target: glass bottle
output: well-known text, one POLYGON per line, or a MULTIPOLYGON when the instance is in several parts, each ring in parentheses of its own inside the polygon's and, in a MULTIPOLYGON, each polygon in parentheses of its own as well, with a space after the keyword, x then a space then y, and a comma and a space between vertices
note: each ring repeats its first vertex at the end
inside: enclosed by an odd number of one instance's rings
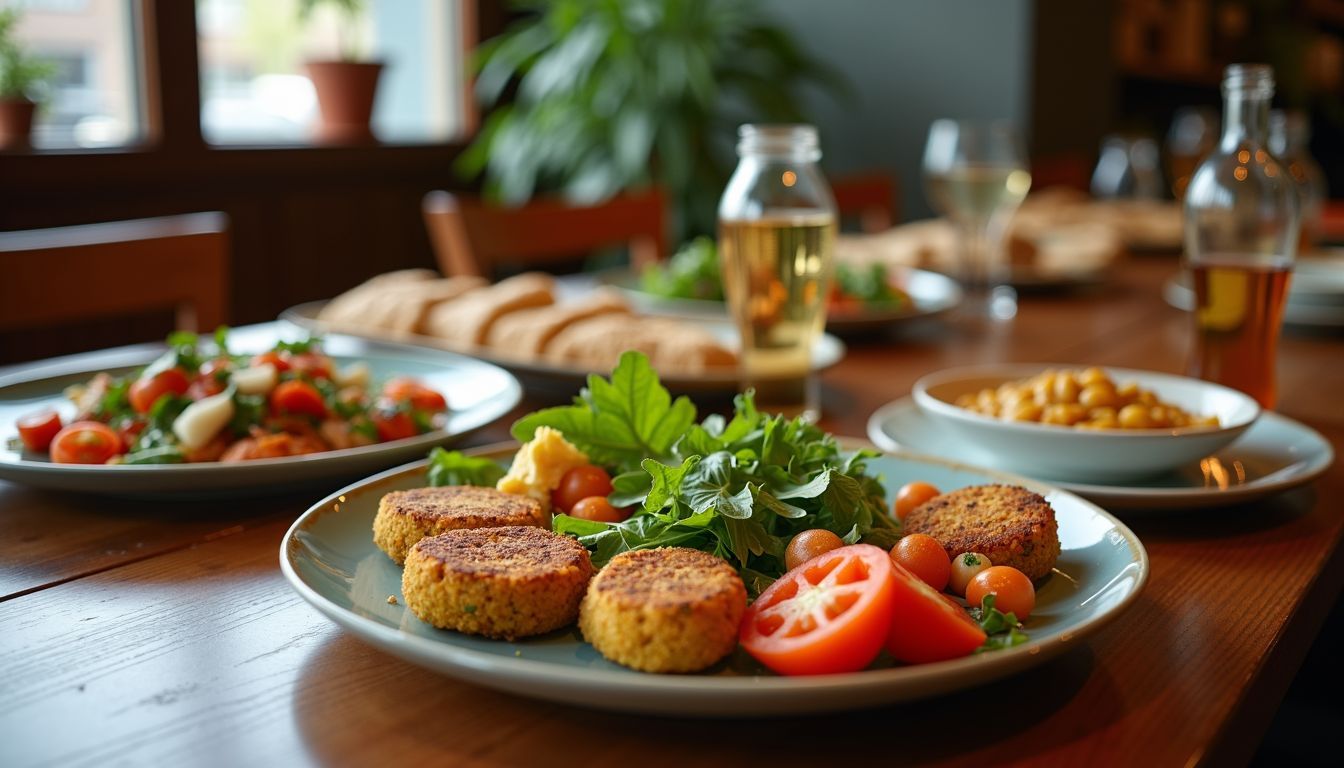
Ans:
POLYGON ((1272 110, 1270 114, 1268 144, 1271 154, 1279 160, 1297 184, 1301 216, 1301 224, 1297 252, 1299 256, 1314 251, 1317 244, 1326 189, 1324 173, 1309 152, 1310 127, 1303 113, 1272 110))
POLYGON ((1194 343, 1188 366, 1190 374, 1251 393, 1266 409, 1273 406, 1276 396, 1274 366, 1284 303, 1298 240, 1299 212, 1295 184, 1285 168, 1267 149, 1269 106, 1274 92, 1273 70, 1264 64, 1229 65, 1222 82, 1225 101, 1222 136, 1215 151, 1198 166, 1186 190, 1184 263, 1191 276, 1196 298, 1194 343))
POLYGON ((746 384, 756 389, 756 405, 763 410, 814 419, 819 415, 819 393, 816 378, 810 371, 812 349, 823 330, 833 265, 838 213, 830 190, 816 163, 821 157, 817 129, 808 125, 743 125, 739 131, 739 163, 724 192, 718 209, 720 260, 728 308, 742 336, 741 358, 746 384))

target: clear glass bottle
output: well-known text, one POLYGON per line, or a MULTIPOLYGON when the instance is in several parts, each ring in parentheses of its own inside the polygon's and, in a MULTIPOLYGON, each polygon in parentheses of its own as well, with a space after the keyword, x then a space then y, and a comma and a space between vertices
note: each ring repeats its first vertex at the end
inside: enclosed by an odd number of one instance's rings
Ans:
POLYGON ((1297 252, 1299 256, 1314 251, 1318 242, 1320 223, 1326 192, 1326 183, 1324 173, 1309 152, 1310 127, 1303 113, 1272 110, 1270 114, 1268 144, 1269 150, 1287 169, 1289 174, 1298 185, 1301 223, 1297 252))
POLYGON ((1298 240, 1299 214, 1296 188, 1285 167, 1268 150, 1268 117, 1274 86, 1272 69, 1266 65, 1242 64, 1227 67, 1223 83, 1225 105, 1222 136, 1216 150, 1198 166, 1185 193, 1185 261, 1195 290, 1195 340, 1187 369, 1190 374, 1246 391, 1268 409, 1275 401, 1274 363, 1285 298, 1298 240))
POLYGON ((747 385, 755 388, 759 409, 816 419, 819 414, 818 383, 810 371, 812 349, 824 328, 827 300, 833 269, 837 214, 831 191, 816 164, 821 157, 817 129, 807 125, 743 125, 739 131, 739 163, 722 196, 718 210, 720 261, 728 306, 742 337, 741 357, 747 385))

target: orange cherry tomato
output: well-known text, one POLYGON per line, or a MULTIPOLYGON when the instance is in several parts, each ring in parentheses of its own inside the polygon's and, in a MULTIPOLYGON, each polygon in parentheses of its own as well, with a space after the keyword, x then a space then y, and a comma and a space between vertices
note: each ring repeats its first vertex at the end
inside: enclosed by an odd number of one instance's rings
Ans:
POLYGON ((886 645, 888 652, 896 659, 910 663, 925 663, 967 656, 985 643, 986 634, 958 603, 935 590, 918 577, 898 564, 893 564, 895 587, 894 591, 892 622, 886 645))
POLYGON ((319 419, 326 418, 327 408, 320 392, 311 384, 305 381, 295 379, 279 383, 269 396, 272 415, 294 414, 312 416, 319 419))
POLYGON ((388 381, 383 388, 382 395, 396 402, 409 402, 413 408, 433 413, 441 412, 447 409, 447 403, 443 395, 436 391, 411 378, 405 377, 399 377, 388 381))
POLYGON ((177 368, 169 368, 148 377, 141 377, 131 384, 128 390, 128 399, 134 410, 140 413, 147 413, 160 398, 166 394, 181 395, 187 392, 191 383, 186 373, 177 368))
POLYGON ((899 564, 917 576, 932 588, 940 591, 946 588, 951 574, 951 561, 942 545, 931 536, 916 533, 903 536, 891 550, 891 556, 899 564))
POLYGON ((613 488, 609 474, 600 467, 593 465, 582 465, 568 470, 562 477, 558 486, 552 491, 551 498, 553 506, 562 512, 568 513, 579 501, 591 497, 607 497, 613 488))
POLYGON ((331 379, 334 368, 331 358, 318 352, 311 351, 292 355, 288 360, 290 369, 309 378, 315 379, 320 378, 331 379))
POLYGON ((599 522, 612 523, 622 522, 630 516, 630 512, 613 506, 605 496, 590 496, 575 503, 568 513, 572 517, 599 522))
POLYGON ((386 442, 415 436, 418 432, 416 425, 412 417, 407 412, 388 409, 378 409, 373 412, 371 418, 379 436, 380 441, 386 442))
POLYGON ((1010 566, 992 566, 974 576, 966 587, 966 599, 971 606, 979 606, 987 594, 995 594, 995 608, 1004 613, 1014 613, 1019 620, 1027 619, 1035 605, 1035 593, 1033 584, 1023 572, 1010 566))
POLYGON ((270 351, 253 356, 250 362, 250 367, 255 367, 265 364, 270 364, 276 369, 277 373, 290 370, 290 356, 286 353, 270 351))
POLYGON ((81 421, 70 424, 57 433, 51 443, 50 449, 51 460, 56 463, 79 464, 103 464, 113 457, 123 452, 123 445, 120 436, 105 424, 93 421, 81 421))
POLYGON ((891 630, 896 566, 885 551, 867 544, 855 544, 828 551, 789 571, 765 590, 744 614, 738 639, 746 651, 771 670, 788 675, 822 674, 858 671, 871 663, 881 649, 891 630))
POLYGON ((47 452, 54 438, 62 428, 61 418, 55 410, 49 409, 21 417, 17 421, 17 425, 19 436, 26 450, 34 452, 47 452))
POLYGON ((807 561, 824 553, 844 546, 843 540, 837 535, 827 529, 808 529, 800 532, 793 537, 787 546, 785 552, 785 567, 790 570, 807 561))
POLYGON ((904 521, 909 512, 931 499, 941 494, 939 489, 926 482, 917 481, 908 483, 900 488, 897 494, 894 506, 894 513, 899 520, 904 521))

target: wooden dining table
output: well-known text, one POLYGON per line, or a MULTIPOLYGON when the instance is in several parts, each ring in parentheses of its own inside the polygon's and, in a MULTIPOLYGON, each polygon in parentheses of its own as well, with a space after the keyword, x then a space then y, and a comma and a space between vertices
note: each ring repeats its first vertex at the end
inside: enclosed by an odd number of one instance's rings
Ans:
MULTIPOLYGON (((242 499, 131 500, 40 490, 0 481, 0 765, 584 765, 860 765, 859 760, 940 765, 1228 765, 1249 760, 1343 585, 1344 463, 1337 462, 1312 484, 1248 505, 1134 514, 1116 511, 1143 542, 1151 559, 1151 578, 1129 610, 1078 647, 1029 671, 952 695, 875 709, 788 718, 669 718, 589 709, 506 694, 430 672, 365 645, 306 604, 283 578, 278 559, 280 540, 296 517, 333 487, 242 499)), ((1188 315, 1163 303, 1160 286, 1177 269, 1174 256, 1136 256, 1125 259, 1102 285, 1024 295, 1015 319, 993 325, 946 317, 905 324, 873 337, 851 340, 845 359, 823 374, 823 427, 839 435, 862 436, 872 411, 907 394, 920 375, 956 364, 1053 361, 1180 372, 1191 335, 1188 315)), ((1286 330, 1279 349, 1280 412, 1321 432, 1337 449, 1344 444, 1344 335, 1286 330)), ((511 417, 462 441, 468 447, 505 440, 511 417)), ((543 402, 529 395, 514 416, 543 402)))

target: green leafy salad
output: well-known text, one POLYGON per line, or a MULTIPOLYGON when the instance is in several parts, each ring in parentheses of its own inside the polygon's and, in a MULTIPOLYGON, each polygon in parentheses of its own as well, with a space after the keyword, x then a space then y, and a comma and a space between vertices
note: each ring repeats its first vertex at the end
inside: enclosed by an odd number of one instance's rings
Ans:
MULTIPOLYGON (((593 374, 572 405, 543 409, 521 418, 512 429, 515 438, 526 443, 542 425, 557 429, 594 463, 612 471, 612 504, 639 508, 622 523, 604 523, 556 514, 553 530, 577 536, 590 550, 598 567, 622 551, 667 546, 689 547, 713 553, 736 566, 753 595, 786 572, 784 549, 795 533, 820 527, 838 534, 845 543, 868 542, 888 550, 900 537, 899 525, 888 513, 881 480, 867 473, 867 462, 877 454, 871 451, 842 452, 834 438, 805 421, 758 412, 749 393, 737 397, 732 418, 711 415, 697 422, 696 408, 687 397, 672 398, 642 353, 626 352, 609 380, 593 374)), ((431 484, 463 483, 493 485, 502 472, 495 462, 440 450, 434 453, 430 471, 431 484)))

